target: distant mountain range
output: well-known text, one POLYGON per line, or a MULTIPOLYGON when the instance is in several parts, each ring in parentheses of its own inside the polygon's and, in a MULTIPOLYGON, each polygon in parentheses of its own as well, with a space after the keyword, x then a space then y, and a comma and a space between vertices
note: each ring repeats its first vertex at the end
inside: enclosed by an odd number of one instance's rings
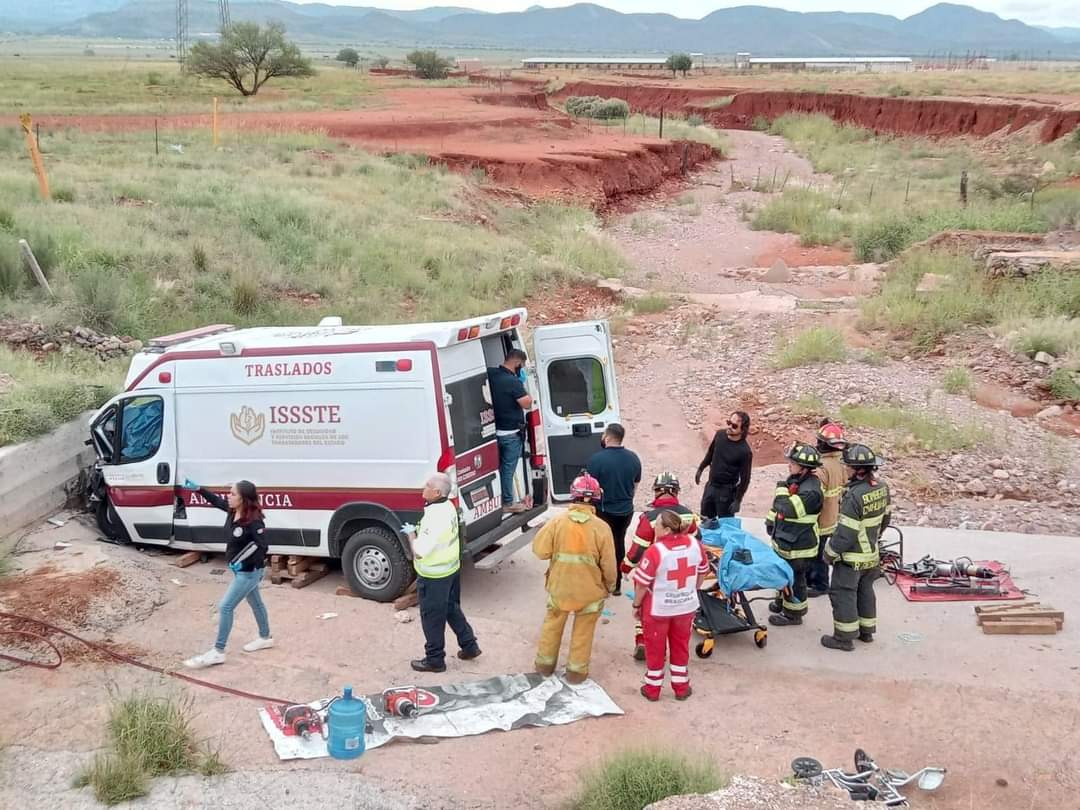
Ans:
MULTIPOLYGON (((414 11, 393 11, 371 7, 299 4, 275 0, 232 0, 232 20, 282 21, 292 37, 302 41, 321 41, 341 44, 489 48, 555 53, 587 52, 620 55, 685 51, 724 55, 744 50, 759 55, 913 55, 978 52, 997 57, 1039 58, 1080 55, 1080 28, 1039 28, 965 6, 942 3, 903 20, 883 14, 831 12, 801 13, 756 6, 721 9, 697 21, 664 14, 623 14, 591 3, 548 9, 533 7, 524 12, 489 14, 456 7, 435 7, 414 11)), ((20 33, 139 39, 169 39, 175 35, 175 1, 171 0, 62 0, 35 4, 20 0, 0 0, 0 29, 20 33)), ((193 35, 212 35, 218 27, 217 3, 213 0, 189 0, 190 30, 193 35)))

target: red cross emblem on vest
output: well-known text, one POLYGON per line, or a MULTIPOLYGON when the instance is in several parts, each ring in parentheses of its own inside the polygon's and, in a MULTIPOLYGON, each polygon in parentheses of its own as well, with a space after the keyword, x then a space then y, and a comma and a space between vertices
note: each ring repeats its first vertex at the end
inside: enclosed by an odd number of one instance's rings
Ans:
POLYGON ((676 567, 668 571, 668 581, 676 583, 678 588, 682 589, 686 587, 687 583, 696 573, 696 568, 690 564, 688 559, 684 556, 681 556, 676 567))

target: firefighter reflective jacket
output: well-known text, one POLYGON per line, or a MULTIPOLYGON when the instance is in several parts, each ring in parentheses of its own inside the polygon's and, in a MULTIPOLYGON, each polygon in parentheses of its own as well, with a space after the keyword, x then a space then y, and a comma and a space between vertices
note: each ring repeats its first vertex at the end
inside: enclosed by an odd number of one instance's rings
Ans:
POLYGON ((438 579, 447 577, 460 570, 460 534, 458 512, 453 503, 445 498, 427 504, 419 524, 416 538, 413 542, 414 566, 417 575, 429 579, 438 579))
POLYGON ((778 554, 786 560, 817 557, 818 533, 817 523, 823 500, 821 480, 811 474, 792 475, 784 482, 778 482, 775 492, 773 505, 766 519, 766 527, 773 540, 773 545, 778 554))
POLYGON ((844 490, 846 476, 841 451, 832 451, 821 454, 822 466, 815 471, 816 476, 821 480, 824 499, 818 521, 819 535, 823 537, 831 536, 835 532, 839 509, 840 500, 844 490))
POLYGON ((830 563, 840 562, 858 570, 871 569, 879 565, 879 540, 881 533, 888 524, 891 505, 888 487, 883 481, 872 476, 861 478, 851 478, 841 501, 837 529, 826 545, 825 556, 830 563))
POLYGON ((596 516, 595 508, 590 504, 573 503, 565 514, 551 520, 540 529, 532 543, 533 551, 541 560, 551 560, 545 579, 550 606, 562 611, 587 613, 602 610, 603 601, 615 586, 616 566, 613 535, 607 524, 596 516))
POLYGON ((698 535, 697 515, 689 508, 681 504, 675 496, 661 495, 655 499, 639 517, 633 540, 628 547, 624 558, 621 562, 622 574, 629 574, 640 562, 644 553, 652 544, 655 538, 654 522, 662 511, 672 511, 682 519, 682 533, 694 536, 698 535))

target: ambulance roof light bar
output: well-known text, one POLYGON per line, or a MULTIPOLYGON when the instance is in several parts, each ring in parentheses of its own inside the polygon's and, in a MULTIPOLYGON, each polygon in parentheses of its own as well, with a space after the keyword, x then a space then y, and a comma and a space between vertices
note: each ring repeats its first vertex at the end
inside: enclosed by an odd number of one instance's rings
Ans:
POLYGON ((172 347, 197 339, 235 330, 234 324, 217 324, 153 338, 147 344, 147 351, 162 352, 172 347))

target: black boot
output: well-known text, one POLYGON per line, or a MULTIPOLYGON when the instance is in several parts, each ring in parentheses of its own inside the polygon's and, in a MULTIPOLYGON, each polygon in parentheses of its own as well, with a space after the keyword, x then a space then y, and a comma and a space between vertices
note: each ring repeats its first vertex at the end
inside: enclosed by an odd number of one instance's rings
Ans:
POLYGON ((865 632, 860 632, 859 640, 864 643, 872 643, 874 640, 874 634, 865 632))
POLYGON ((778 614, 782 613, 782 604, 778 601, 773 601, 768 603, 768 611, 773 614, 778 614))
POLYGON ((825 635, 821 637, 821 645, 830 649, 846 651, 854 651, 854 646, 851 640, 847 639, 839 639, 834 636, 829 635, 825 635))
POLYGON ((771 615, 769 618, 769 624, 776 626, 795 626, 803 624, 802 616, 791 616, 784 614, 777 615, 771 615))
POLYGON ((441 673, 446 671, 445 663, 434 663, 426 659, 411 660, 411 668, 418 672, 422 672, 441 673))

